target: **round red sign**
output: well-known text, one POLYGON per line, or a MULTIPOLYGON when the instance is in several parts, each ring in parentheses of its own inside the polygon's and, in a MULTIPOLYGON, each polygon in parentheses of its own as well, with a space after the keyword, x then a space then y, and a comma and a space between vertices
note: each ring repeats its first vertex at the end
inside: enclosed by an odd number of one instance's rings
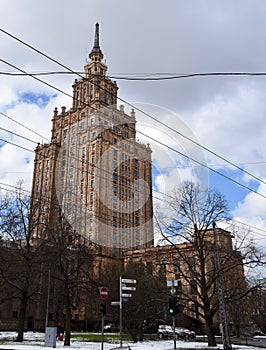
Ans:
POLYGON ((108 298, 108 288, 106 287, 101 287, 100 290, 100 297, 103 301, 104 300, 108 298))

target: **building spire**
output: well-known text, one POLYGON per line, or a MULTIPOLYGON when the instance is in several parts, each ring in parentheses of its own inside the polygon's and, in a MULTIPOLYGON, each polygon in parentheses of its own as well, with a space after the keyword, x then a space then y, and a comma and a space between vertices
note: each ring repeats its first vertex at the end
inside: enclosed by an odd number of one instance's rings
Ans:
POLYGON ((99 25, 98 21, 95 25, 94 43, 91 53, 89 55, 90 58, 92 58, 92 55, 97 53, 101 55, 101 58, 103 58, 103 55, 100 48, 99 39, 99 25))
POLYGON ((94 43, 93 50, 100 50, 99 39, 99 25, 98 21, 95 25, 95 30, 94 43))

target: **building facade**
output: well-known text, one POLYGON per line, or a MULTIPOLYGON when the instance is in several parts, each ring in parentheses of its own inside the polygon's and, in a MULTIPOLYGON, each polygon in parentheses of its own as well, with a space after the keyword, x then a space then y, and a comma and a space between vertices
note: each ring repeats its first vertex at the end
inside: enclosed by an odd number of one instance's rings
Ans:
MULTIPOLYGON (((122 105, 117 109, 117 83, 107 78, 107 67, 103 62, 103 56, 99 43, 99 25, 96 23, 93 49, 89 55, 89 61, 84 68, 84 75, 73 83, 73 99, 72 108, 67 111, 63 106, 60 114, 55 107, 52 123, 51 143, 37 146, 36 152, 32 192, 33 201, 43 201, 42 214, 46 221, 46 225, 51 227, 55 226, 59 212, 68 222, 74 232, 82 236, 89 242, 93 242, 109 249, 115 254, 119 251, 130 248, 148 247, 153 245, 153 223, 151 161, 151 148, 136 141, 136 122, 134 109, 128 115, 122 105)), ((35 234, 42 237, 41 225, 35 234)))

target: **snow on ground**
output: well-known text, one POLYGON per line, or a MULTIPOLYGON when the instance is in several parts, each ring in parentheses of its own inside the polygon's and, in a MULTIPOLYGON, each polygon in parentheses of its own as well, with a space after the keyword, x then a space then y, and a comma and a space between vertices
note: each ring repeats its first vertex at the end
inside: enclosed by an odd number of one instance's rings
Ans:
MULTIPOLYGON (((24 342, 23 344, 15 342, 14 341, 16 334, 15 332, 0 332, 0 350, 8 349, 11 350, 47 350, 52 348, 44 347, 44 334, 36 332, 29 332, 25 333, 24 342)), ((173 340, 160 340, 156 341, 146 341, 142 343, 131 343, 123 342, 124 350, 128 344, 131 350, 171 350, 174 348, 173 344, 173 340)), ((61 349, 63 348, 69 350, 83 349, 86 350, 101 350, 101 343, 91 342, 84 342, 73 339, 70 347, 64 347, 63 341, 57 341, 56 348, 61 349)), ((194 342, 190 341, 186 342, 177 340, 177 349, 183 349, 187 348, 200 349, 207 348, 207 343, 201 342, 194 342)), ((118 342, 114 343, 104 343, 104 350, 109 350, 119 348, 119 343, 118 342)), ((232 349, 245 350, 257 350, 263 348, 247 346, 242 346, 234 345, 232 349)), ((221 344, 214 349, 220 350, 223 348, 221 344)))

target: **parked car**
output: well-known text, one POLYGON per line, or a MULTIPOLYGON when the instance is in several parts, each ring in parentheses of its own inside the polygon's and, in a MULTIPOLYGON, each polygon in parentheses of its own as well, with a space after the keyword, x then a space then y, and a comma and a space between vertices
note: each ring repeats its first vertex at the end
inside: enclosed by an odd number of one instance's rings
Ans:
POLYGON ((196 333, 195 332, 190 330, 186 328, 178 327, 176 327, 175 330, 178 339, 194 339, 196 337, 196 333))
POLYGON ((119 331, 118 327, 114 326, 116 325, 110 324, 108 324, 104 326, 104 331, 112 333, 113 332, 117 332, 119 331))
POLYGON ((159 325, 158 328, 158 337, 161 339, 168 339, 172 337, 173 337, 173 330, 171 326, 167 325, 159 325))
POLYGON ((258 330, 255 330, 254 332, 254 336, 265 336, 265 335, 262 331, 258 330))
MULTIPOLYGON (((181 340, 182 338, 183 340, 190 339, 194 339, 196 336, 195 332, 185 328, 180 327, 176 327, 175 330, 176 338, 181 340)), ((166 339, 173 338, 174 336, 174 334, 172 326, 166 325, 159 325, 158 328, 158 337, 161 339, 166 339)))

